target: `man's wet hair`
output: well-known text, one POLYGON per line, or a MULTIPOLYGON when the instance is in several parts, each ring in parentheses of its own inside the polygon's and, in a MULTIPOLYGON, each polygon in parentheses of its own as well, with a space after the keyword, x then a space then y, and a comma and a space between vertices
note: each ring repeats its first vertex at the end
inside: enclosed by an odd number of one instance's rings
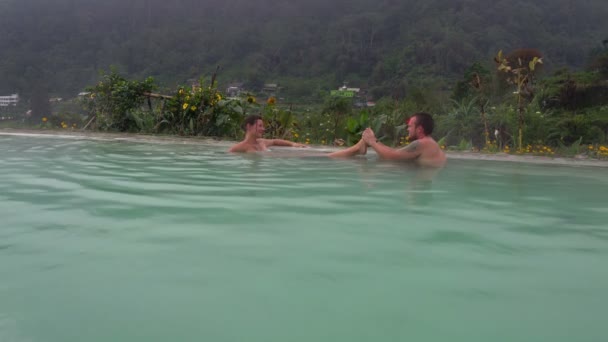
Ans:
POLYGON ((249 126, 254 125, 256 124, 258 120, 262 120, 262 118, 260 115, 256 114, 252 114, 252 115, 247 116, 244 120, 242 125, 241 128, 246 131, 248 125, 249 126))
POLYGON ((416 126, 421 126, 423 129, 425 135, 431 135, 434 129, 434 121, 431 115, 427 113, 423 112, 420 112, 413 114, 411 118, 416 117, 416 126))

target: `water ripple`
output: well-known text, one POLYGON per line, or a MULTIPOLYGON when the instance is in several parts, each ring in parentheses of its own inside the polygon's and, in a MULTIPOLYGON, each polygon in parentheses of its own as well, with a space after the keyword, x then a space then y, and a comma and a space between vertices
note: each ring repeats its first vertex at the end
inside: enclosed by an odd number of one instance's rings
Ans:
MULTIPOLYGON (((236 155, 225 153, 225 146, 140 143, 75 139, 0 137, 0 310, 22 317, 32 327, 47 327, 45 331, 71 331, 83 312, 100 313, 88 322, 92 331, 99 324, 114 332, 137 316, 156 328, 176 316, 186 321, 196 316, 195 328, 206 322, 249 322, 261 310, 274 322, 301 312, 298 322, 314 322, 320 312, 336 309, 334 319, 343 319, 344 312, 357 313, 367 324, 377 326, 387 317, 394 319, 406 317, 413 326, 423 325, 455 307, 448 322, 457 321, 463 312, 478 313, 475 326, 495 326, 495 319, 486 312, 501 313, 501 321, 528 324, 530 317, 543 317, 548 312, 569 312, 568 319, 551 318, 555 326, 571 329, 570 317, 582 317, 586 323, 602 316, 608 283, 605 268, 608 257, 608 212, 604 205, 608 182, 601 169, 572 168, 451 161, 447 168, 436 173, 399 163, 381 162, 374 157, 337 160, 322 157, 306 158, 284 154, 236 155), (254 308, 251 316, 227 308, 254 308), (162 307, 162 311, 148 310, 149 303, 162 307)), ((0 311, 0 338, 15 329, 14 323, 6 324, 0 311)))

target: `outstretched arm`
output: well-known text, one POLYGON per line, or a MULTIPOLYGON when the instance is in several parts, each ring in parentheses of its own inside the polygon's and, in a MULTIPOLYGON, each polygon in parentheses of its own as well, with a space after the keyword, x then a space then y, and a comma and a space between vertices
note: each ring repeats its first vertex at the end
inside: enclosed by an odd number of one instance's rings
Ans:
POLYGON ((393 160, 411 160, 416 158, 420 155, 419 148, 419 142, 415 141, 410 144, 402 149, 396 150, 389 147, 377 141, 374 141, 369 144, 370 147, 374 149, 379 156, 384 159, 393 160))
POLYGON ((417 158, 420 154, 420 145, 418 141, 414 141, 403 149, 397 150, 391 148, 377 141, 374 132, 368 128, 363 134, 363 138, 370 147, 374 149, 379 156, 383 159, 392 160, 411 160, 417 158))
POLYGON ((263 139, 264 144, 267 146, 279 146, 300 147, 309 147, 306 145, 297 143, 286 140, 280 139, 263 139))

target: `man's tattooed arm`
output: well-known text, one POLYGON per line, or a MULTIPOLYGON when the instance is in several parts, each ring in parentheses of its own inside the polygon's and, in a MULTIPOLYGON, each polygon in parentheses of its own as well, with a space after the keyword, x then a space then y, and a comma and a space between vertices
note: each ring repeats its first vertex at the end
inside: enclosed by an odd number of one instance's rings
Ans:
POLYGON ((400 151, 415 152, 419 147, 419 141, 415 141, 400 149, 400 151))

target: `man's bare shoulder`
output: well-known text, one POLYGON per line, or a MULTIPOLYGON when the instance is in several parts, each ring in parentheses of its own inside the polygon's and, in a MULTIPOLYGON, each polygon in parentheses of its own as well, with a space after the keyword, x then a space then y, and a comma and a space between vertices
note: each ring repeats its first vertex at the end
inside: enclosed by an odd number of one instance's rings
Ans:
POLYGON ((437 142, 431 137, 429 137, 419 140, 420 145, 419 146, 425 149, 430 149, 439 148, 439 146, 437 142))
POLYGON ((426 154, 436 150, 440 149, 439 145, 431 138, 425 138, 416 140, 404 147, 398 150, 403 151, 411 153, 426 154))
POLYGON ((248 144, 244 142, 241 142, 234 145, 230 148, 228 152, 237 153, 245 153, 250 152, 251 148, 250 148, 249 144, 248 144))
POLYGON ((244 153, 249 153, 261 151, 266 151, 267 147, 264 141, 266 139, 257 139, 255 144, 253 144, 247 141, 243 141, 233 146, 229 149, 229 152, 244 153))

